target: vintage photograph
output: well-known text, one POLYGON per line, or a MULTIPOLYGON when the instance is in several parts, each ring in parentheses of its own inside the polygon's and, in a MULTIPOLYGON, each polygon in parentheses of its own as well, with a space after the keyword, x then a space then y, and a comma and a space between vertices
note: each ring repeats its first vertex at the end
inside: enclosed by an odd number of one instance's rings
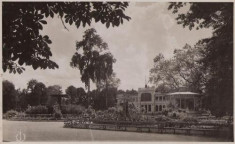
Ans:
POLYGON ((103 1, 96 2, 86 1, 81 2, 77 1, 70 2, 64 1, 1 1, 2 11, 2 112, 2 142, 101 142, 105 141, 114 142, 214 142, 234 142, 234 101, 233 92, 234 86, 233 82, 234 12, 234 2, 230 1, 226 2, 211 1, 199 2, 128 2, 115 1, 111 2, 103 1))

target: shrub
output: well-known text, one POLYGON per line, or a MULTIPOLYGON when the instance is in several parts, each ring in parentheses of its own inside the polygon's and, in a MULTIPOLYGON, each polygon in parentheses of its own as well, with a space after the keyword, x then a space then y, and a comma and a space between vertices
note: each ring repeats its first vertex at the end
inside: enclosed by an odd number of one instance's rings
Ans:
POLYGON ((61 111, 55 111, 53 115, 54 118, 57 119, 61 119, 62 118, 62 114, 61 111))
POLYGON ((6 112, 5 117, 7 118, 11 118, 17 115, 18 113, 18 112, 14 110, 10 110, 6 112))
POLYGON ((108 113, 116 113, 117 111, 115 107, 109 107, 108 109, 108 113))
POLYGON ((194 122, 195 123, 199 121, 195 118, 193 117, 186 117, 182 119, 184 120, 182 121, 187 122, 194 122))
POLYGON ((165 116, 159 116, 155 118, 155 121, 160 122, 165 122, 170 121, 170 118, 169 118, 165 116))
POLYGON ((79 115, 82 114, 85 109, 85 108, 79 105, 75 105, 71 104, 70 105, 66 105, 62 106, 61 111, 63 114, 75 114, 79 115))
POLYGON ((36 106, 32 106, 27 108, 26 113, 27 114, 48 114, 48 108, 45 106, 40 105, 36 106))

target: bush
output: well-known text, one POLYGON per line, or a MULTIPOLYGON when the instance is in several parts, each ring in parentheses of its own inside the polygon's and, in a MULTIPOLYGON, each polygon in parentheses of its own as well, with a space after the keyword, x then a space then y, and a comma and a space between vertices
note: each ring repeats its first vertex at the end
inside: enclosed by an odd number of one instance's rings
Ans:
POLYGON ((27 114, 48 114, 48 108, 45 106, 40 105, 36 106, 32 106, 27 108, 26 113, 27 114))
POLYGON ((14 110, 10 110, 6 112, 5 115, 6 118, 11 118, 17 115, 18 113, 18 112, 14 110))
POLYGON ((185 122, 190 122, 197 123, 198 121, 196 118, 192 117, 186 117, 182 120, 185 122))
POLYGON ((62 118, 62 114, 61 111, 55 111, 55 113, 53 115, 54 118, 57 119, 61 119, 62 118))
POLYGON ((109 107, 108 109, 108 113, 116 113, 117 111, 115 107, 109 107))
POLYGON ((165 116, 158 116, 160 117, 156 117, 155 120, 155 121, 160 122, 165 122, 170 121, 170 118, 169 118, 165 116))
POLYGON ((85 109, 85 108, 79 105, 75 105, 71 104, 70 105, 66 105, 62 106, 61 111, 63 114, 75 114, 79 115, 83 113, 85 109))

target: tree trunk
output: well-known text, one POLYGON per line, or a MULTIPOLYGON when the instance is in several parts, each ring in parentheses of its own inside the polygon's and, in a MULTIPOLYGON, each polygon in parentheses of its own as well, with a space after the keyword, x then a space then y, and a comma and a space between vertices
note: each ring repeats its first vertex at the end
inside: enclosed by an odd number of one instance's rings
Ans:
POLYGON ((88 80, 88 87, 87 100, 87 105, 88 103, 87 107, 89 107, 89 100, 90 88, 90 80, 88 80))
POLYGON ((107 107, 107 93, 108 91, 107 80, 106 81, 106 109, 107 107))

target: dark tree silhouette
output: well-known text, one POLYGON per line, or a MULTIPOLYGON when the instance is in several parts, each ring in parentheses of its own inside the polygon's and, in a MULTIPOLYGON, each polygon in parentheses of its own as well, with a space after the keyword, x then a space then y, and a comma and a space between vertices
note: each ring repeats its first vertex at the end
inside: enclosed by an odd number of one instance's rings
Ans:
POLYGON ((113 26, 118 26, 123 23, 124 19, 127 20, 131 19, 123 13, 128 6, 128 2, 3 2, 2 13, 2 21, 3 19, 2 27, 3 31, 2 36, 3 36, 2 40, 3 44, 2 47, 3 53, 2 68, 5 73, 8 69, 10 73, 21 73, 25 70, 23 66, 24 65, 32 66, 35 69, 39 68, 44 69, 54 69, 59 67, 54 61, 50 60, 52 54, 49 46, 52 42, 47 35, 41 35, 39 31, 43 30, 43 25, 47 24, 47 22, 44 18, 50 17, 53 18, 57 16, 61 19, 63 26, 64 23, 75 24, 78 28, 82 25, 84 28, 86 25, 90 25, 93 19, 97 22, 101 21, 102 24, 106 24, 107 28, 111 25, 113 26))
POLYGON ((82 82, 84 82, 86 87, 89 93, 90 91, 90 80, 92 80, 92 82, 99 83, 102 81, 100 80, 106 80, 112 74, 113 70, 113 64, 115 60, 110 52, 107 51, 108 47, 107 43, 103 42, 102 38, 98 35, 96 34, 96 30, 92 28, 87 30, 86 30, 82 41, 76 43, 77 51, 73 56, 70 63, 73 68, 77 68, 80 70, 81 78, 82 82), (82 51, 82 54, 79 53, 82 51))
POLYGON ((203 50, 204 57, 201 61, 203 64, 205 69, 209 70, 210 74, 210 78, 209 76, 206 83, 206 90, 205 94, 207 98, 206 106, 217 116, 220 116, 228 114, 233 115, 233 24, 234 20, 233 11, 233 2, 205 3, 187 3, 175 2, 170 4, 168 9, 172 9, 174 13, 178 13, 178 10, 185 5, 188 4, 190 5, 189 11, 183 14, 178 14, 178 17, 176 19, 178 23, 183 25, 183 27, 189 27, 190 30, 195 27, 196 29, 203 28, 213 28, 213 36, 199 41, 198 45, 203 45, 205 49, 203 50))
POLYGON ((3 95, 2 93, 3 97, 3 111, 4 113, 9 110, 17 108, 16 107, 16 92, 14 84, 12 82, 5 80, 3 82, 3 95))

